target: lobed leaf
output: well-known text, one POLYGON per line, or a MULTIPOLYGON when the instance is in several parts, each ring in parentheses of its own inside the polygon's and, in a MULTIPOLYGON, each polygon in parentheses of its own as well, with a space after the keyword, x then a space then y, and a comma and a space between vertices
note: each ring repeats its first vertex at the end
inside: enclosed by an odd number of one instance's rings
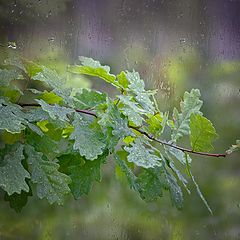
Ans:
POLYGON ((120 108, 124 115, 128 117, 128 119, 136 125, 139 126, 141 125, 144 119, 144 118, 140 115, 145 113, 133 100, 132 102, 132 97, 128 96, 118 96, 118 99, 119 97, 121 103, 123 103, 123 104, 120 108))
POLYGON ((144 82, 140 77, 139 73, 134 71, 131 72, 127 71, 126 72, 126 77, 129 83, 128 86, 129 90, 133 92, 135 94, 135 98, 137 102, 141 105, 144 110, 151 114, 152 114, 155 112, 155 108, 153 103, 151 99, 149 98, 156 92, 149 92, 145 90, 145 86, 144 82))
POLYGON ((38 152, 30 145, 26 145, 25 150, 28 157, 27 158, 28 163, 31 174, 31 181, 36 184, 37 188, 37 194, 40 199, 46 198, 50 204, 56 203, 63 204, 64 196, 68 194, 70 190, 68 186, 71 182, 70 177, 58 171, 59 165, 55 162, 47 160, 42 153, 38 152))
POLYGON ((124 71, 121 72, 121 73, 117 75, 118 82, 123 89, 124 89, 128 88, 129 84, 129 82, 126 75, 124 71))
POLYGON ((4 199, 5 201, 9 202, 10 207, 16 211, 17 213, 21 212, 22 208, 27 204, 28 198, 29 196, 33 196, 32 195, 31 188, 29 192, 21 191, 21 193, 19 194, 15 193, 11 195, 5 194, 4 199))
POLYGON ((156 166, 161 166, 161 159, 157 156, 155 155, 153 150, 151 149, 146 148, 143 144, 139 139, 136 139, 134 143, 131 144, 131 147, 124 147, 124 148, 129 154, 127 158, 129 162, 133 162, 135 165, 146 168, 152 168, 156 166))
POLYGON ((136 191, 138 191, 139 190, 138 185, 136 182, 136 177, 130 168, 127 164, 127 159, 128 153, 126 151, 120 150, 122 151, 118 151, 114 156, 115 160, 123 173, 125 173, 128 182, 130 186, 130 188, 132 188, 136 191))
POLYGON ((16 70, 10 70, 4 69, 0 69, 0 84, 1 88, 3 86, 9 86, 11 82, 12 81, 18 78, 19 74, 16 70))
POLYGON ((4 60, 4 65, 5 65, 9 66, 14 67, 26 73, 27 70, 26 69, 23 63, 21 58, 17 57, 13 57, 15 58, 8 58, 4 60))
POLYGON ((52 105, 48 104, 42 100, 36 100, 41 106, 44 111, 46 111, 53 120, 61 120, 59 121, 65 122, 69 121, 69 116, 73 114, 75 111, 71 108, 69 108, 57 105, 57 104, 52 105))
POLYGON ((81 93, 77 93, 74 97, 75 101, 75 107, 79 108, 80 109, 90 109, 97 107, 97 106, 106 102, 107 95, 104 93, 99 92, 97 91, 85 89, 82 89, 81 93))
POLYGON ((81 65, 77 65, 71 66, 68 67, 68 71, 72 73, 89 75, 90 76, 95 76, 100 78, 107 82, 112 84, 116 86, 118 85, 116 81, 115 82, 116 76, 112 74, 110 74, 110 67, 101 65, 99 61, 96 61, 91 58, 85 57, 81 56, 83 57, 79 57, 79 58, 81 65))
POLYGON ((172 201, 175 206, 179 209, 181 209, 183 206, 183 194, 181 189, 177 183, 177 181, 175 177, 166 171, 165 170, 165 175, 167 183, 167 189, 169 190, 172 201))
POLYGON ((22 108, 17 105, 12 104, 2 99, 0 99, 0 129, 7 130, 8 132, 15 133, 19 133, 25 128, 24 124, 26 124, 26 120, 24 118, 25 115, 24 114, 21 110, 21 109, 22 108))
POLYGON ((91 126, 89 121, 83 119, 79 114, 75 113, 73 122, 74 130, 70 136, 70 140, 71 139, 75 140, 73 147, 76 150, 78 150, 81 156, 85 156, 87 160, 93 160, 103 153, 103 151, 106 146, 105 140, 104 139, 104 135, 101 130, 98 124, 94 123, 92 127, 91 126))
POLYGON ((162 196, 163 195, 163 191, 166 186, 166 183, 162 176, 161 172, 162 172, 161 168, 157 167, 159 168, 147 169, 142 172, 141 172, 136 181, 138 185, 140 195, 143 200, 148 201, 152 201, 157 200, 157 198, 162 196))
POLYGON ((13 144, 15 145, 9 146, 9 149, 4 149, 6 150, 6 154, 4 156, 0 161, 0 187, 2 187, 8 194, 9 195, 13 195, 11 194, 16 193, 20 194, 22 190, 26 192, 30 191, 29 190, 29 187, 25 179, 30 178, 30 174, 26 171, 21 162, 24 158, 23 151, 23 145, 18 143, 13 144))
POLYGON ((100 172, 100 168, 101 164, 105 161, 106 157, 106 155, 101 155, 103 156, 99 156, 96 160, 92 161, 87 160, 86 159, 84 164, 81 164, 81 160, 77 163, 72 164, 68 167, 69 173, 70 178, 71 177, 72 181, 70 185, 69 184, 72 193, 75 199, 79 199, 82 195, 87 194, 89 193, 93 185, 94 181, 96 181, 100 182, 101 178, 100 172))
POLYGON ((55 70, 52 70, 46 67, 42 66, 42 70, 35 75, 35 76, 31 79, 41 81, 45 83, 54 89, 57 88, 57 89, 59 88, 61 89, 65 84, 65 80, 59 76, 55 70))
POLYGON ((190 140, 192 148, 195 151, 205 151, 207 152, 213 149, 212 143, 213 139, 214 141, 218 136, 215 129, 210 121, 206 118, 199 114, 192 114, 190 120, 190 132, 191 132, 190 136, 190 140))
POLYGON ((128 126, 128 122, 126 118, 122 115, 118 108, 114 104, 109 101, 108 101, 106 110, 103 115, 102 113, 101 120, 99 120, 99 123, 102 127, 107 128, 109 127, 112 128, 112 134, 118 138, 118 140, 128 136, 130 136, 133 134, 129 127, 128 126))
POLYGON ((163 115, 162 113, 157 113, 153 115, 151 114, 149 114, 147 119, 146 120, 147 125, 148 123, 147 129, 149 133, 153 134, 153 135, 158 137, 159 136, 163 133, 165 126, 167 122, 167 119, 168 115, 166 114, 163 115))
POLYGON ((184 99, 180 104, 181 112, 180 114, 176 108, 175 107, 173 113, 174 125, 172 135, 172 141, 176 141, 183 136, 189 134, 189 129, 190 131, 189 124, 191 115, 196 113, 201 114, 200 109, 202 105, 203 102, 199 99, 201 95, 199 90, 197 89, 192 89, 190 93, 186 92, 184 94, 184 99))

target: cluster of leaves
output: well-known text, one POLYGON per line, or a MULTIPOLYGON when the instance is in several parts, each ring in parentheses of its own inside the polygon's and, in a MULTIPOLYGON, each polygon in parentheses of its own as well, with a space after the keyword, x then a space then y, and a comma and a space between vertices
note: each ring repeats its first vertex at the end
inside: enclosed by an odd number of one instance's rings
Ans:
MULTIPOLYGON (((217 138, 217 134, 211 122, 200 111, 202 103, 199 90, 195 89, 185 93, 179 109, 174 108, 171 120, 168 112, 164 113, 160 112, 154 95, 156 91, 145 90, 145 84, 137 72, 123 71, 117 76, 110 73, 110 68, 90 58, 80 57, 78 65, 69 66, 68 71, 73 74, 82 74, 100 78, 112 85, 119 90, 119 94, 113 100, 105 93, 87 89, 72 89, 65 86, 65 81, 53 70, 19 58, 7 59, 0 70, 0 135, 1 139, 0 170, 0 186, 5 192, 5 198, 16 211, 20 211, 27 202, 29 196, 35 194, 41 199, 47 199, 49 203, 63 204, 66 195, 72 194, 76 200, 90 191, 95 181, 101 181, 101 167, 110 159, 115 163, 116 173, 119 179, 125 178, 131 187, 146 201, 153 201, 162 196, 165 192, 169 192, 172 203, 180 210, 183 206, 183 195, 182 186, 190 194, 187 176, 193 181, 200 196, 210 211, 211 211, 190 171, 191 158, 188 153, 207 151, 213 150, 212 141, 217 138), (177 146, 180 139, 188 135, 192 149, 187 151, 177 146), (167 141, 157 140, 163 135, 167 137, 167 141), (156 140, 163 145, 155 145, 156 140)), ((239 147, 239 142, 228 150, 229 154, 239 147)))

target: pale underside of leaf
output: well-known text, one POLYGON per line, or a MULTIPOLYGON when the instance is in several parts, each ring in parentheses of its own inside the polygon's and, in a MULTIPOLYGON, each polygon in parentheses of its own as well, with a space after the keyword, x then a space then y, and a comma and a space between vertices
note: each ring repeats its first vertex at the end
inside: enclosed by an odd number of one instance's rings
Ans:
POLYGON ((27 160, 30 168, 31 174, 31 178, 32 182, 36 184, 37 188, 37 194, 40 199, 46 198, 49 202, 51 204, 55 203, 62 204, 64 200, 64 196, 68 194, 70 190, 68 186, 71 182, 70 177, 58 171, 59 165, 55 162, 44 159, 44 155, 42 153, 38 152, 31 146, 27 145, 25 148, 28 157, 27 160))
POLYGON ((8 132, 15 133, 19 133, 25 128, 24 124, 26 124, 26 120, 24 118, 24 113, 22 112, 21 111, 20 107, 7 102, 1 99, 0 102, 0 129, 7 130, 8 132))
POLYGON ((74 130, 71 135, 70 138, 75 140, 73 147, 76 150, 78 150, 81 156, 85 156, 87 160, 93 160, 103 153, 103 151, 106 146, 106 144, 104 140, 104 136, 100 129, 94 128, 96 129, 90 128, 89 123, 89 122, 83 119, 80 115, 76 113, 75 118, 73 122, 74 130))
POLYGON ((129 154, 127 158, 129 162, 132 162, 138 166, 146 168, 152 168, 156 166, 161 166, 161 159, 156 155, 155 155, 153 150, 151 149, 146 148, 143 144, 138 138, 137 140, 136 138, 135 143, 133 143, 131 147, 124 147, 124 148, 129 154))
POLYGON ((189 125, 191 114, 197 113, 201 114, 200 109, 202 105, 203 102, 199 99, 201 95, 199 90, 197 89, 192 89, 190 93, 186 92, 185 92, 183 101, 180 105, 181 109, 181 113, 180 114, 176 108, 175 107, 173 112, 174 124, 174 128, 172 134, 172 141, 176 141, 183 136, 189 134, 189 125))
POLYGON ((0 169, 0 186, 9 194, 7 195, 11 195, 14 193, 19 193, 20 195, 21 191, 29 192, 29 187, 26 182, 26 178, 30 178, 30 174, 25 170, 21 162, 24 158, 23 151, 23 145, 17 143, 12 146, 10 151, 6 154, 1 162, 0 169))
POLYGON ((44 111, 46 111, 53 120, 57 120, 57 119, 61 121, 65 122, 69 121, 69 117, 74 111, 73 109, 57 105, 57 104, 52 105, 48 104, 42 100, 36 100, 41 106, 44 111))

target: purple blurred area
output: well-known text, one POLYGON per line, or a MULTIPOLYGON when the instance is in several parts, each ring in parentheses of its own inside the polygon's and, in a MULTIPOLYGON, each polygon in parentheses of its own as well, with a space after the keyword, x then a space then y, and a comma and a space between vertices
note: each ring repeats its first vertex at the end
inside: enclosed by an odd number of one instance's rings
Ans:
POLYGON ((100 1, 96 0, 69 0, 9 1, 0 0, 1 42, 16 42, 19 49, 27 55, 32 55, 31 48, 41 51, 36 43, 41 39, 41 46, 47 46, 51 43, 64 51, 71 60, 75 60, 80 54, 102 59, 115 58, 127 61, 123 52, 137 44, 149 54, 151 58, 167 57, 169 54, 174 55, 183 47, 196 49, 206 58, 214 61, 225 59, 239 59, 240 55, 240 2, 236 0, 229 1, 225 0, 184 0, 180 1, 172 0, 132 0, 119 0, 115 1, 109 0, 100 1))

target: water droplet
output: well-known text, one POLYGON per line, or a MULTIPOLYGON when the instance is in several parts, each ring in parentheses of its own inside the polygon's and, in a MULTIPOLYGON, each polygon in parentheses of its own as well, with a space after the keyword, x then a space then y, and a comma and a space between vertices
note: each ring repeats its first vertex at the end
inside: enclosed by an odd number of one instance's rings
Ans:
POLYGON ((180 44, 182 44, 186 42, 186 38, 180 38, 179 42, 180 40, 180 44))
POLYGON ((8 48, 15 49, 17 48, 17 46, 15 42, 8 42, 8 46, 7 44, 8 48))
POLYGON ((55 41, 55 37, 51 36, 53 37, 49 37, 48 40, 50 42, 54 42, 55 41))

